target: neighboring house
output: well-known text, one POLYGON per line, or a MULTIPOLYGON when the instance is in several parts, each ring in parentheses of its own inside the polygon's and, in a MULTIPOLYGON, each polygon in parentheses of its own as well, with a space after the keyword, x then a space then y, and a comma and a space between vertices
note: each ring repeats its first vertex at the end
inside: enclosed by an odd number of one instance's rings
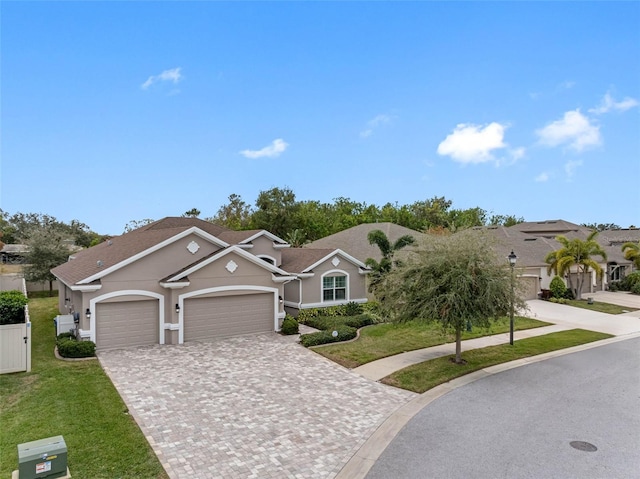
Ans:
POLYGON ((211 339, 251 333, 278 331, 286 310, 294 314, 301 308, 342 304, 351 301, 366 302, 365 279, 368 267, 343 251, 335 249, 307 250, 303 254, 266 230, 235 231, 195 218, 168 217, 71 255, 67 262, 51 270, 59 281, 59 309, 62 314, 80 312, 79 330, 81 337, 95 341, 98 349, 157 344, 181 344, 186 341, 211 339))
MULTIPOLYGON (((497 240, 498 255, 506 258, 513 250, 517 257, 516 269, 520 281, 524 283, 523 293, 524 299, 536 299, 541 289, 548 289, 554 274, 547 274, 548 264, 544 262, 546 255, 562 246, 554 238, 559 235, 585 240, 592 230, 586 227, 563 220, 547 220, 535 222, 523 222, 510 227, 499 226, 479 227, 494 235, 497 240)), ((368 257, 380 260, 381 254, 376 245, 370 245, 367 238, 369 232, 376 229, 382 230, 392 242, 406 234, 414 235, 417 247, 422 241, 428 241, 429 235, 415 231, 390 223, 373 223, 359 225, 313 242, 305 246, 314 248, 329 247, 348 251, 359 260, 364 262, 368 257)), ((633 269, 633 263, 624 258, 621 249, 623 242, 640 240, 640 229, 601 231, 596 238, 607 254, 607 261, 602 261, 601 265, 606 274, 600 279, 592 270, 589 274, 590 278, 583 283, 583 293, 606 290, 611 282, 620 280, 633 269)), ((594 260, 599 261, 600 257, 595 256, 594 260)), ((411 251, 412 245, 406 249, 411 251)))
MULTIPOLYGON (((547 254, 560 248, 561 244, 555 240, 556 236, 563 235, 570 240, 576 238, 585 240, 593 230, 589 228, 562 220, 546 220, 535 222, 523 222, 510 227, 487 227, 487 230, 495 234, 498 239, 500 251, 505 257, 512 251, 516 252, 518 275, 527 283, 525 299, 535 299, 540 289, 548 289, 554 273, 547 273, 547 264, 544 260, 547 254), (536 285, 536 275, 538 280, 536 285)), ((594 271, 590 271, 583 284, 583 293, 587 293, 606 290, 611 282, 618 281, 633 270, 633 263, 624 258, 621 247, 624 242, 640 240, 640 230, 634 229, 625 230, 608 230, 600 232, 595 238, 607 255, 607 261, 598 256, 591 257, 602 267, 605 274, 599 279, 594 271)), ((577 270, 572 275, 577 276, 577 270)))
POLYGON ((25 261, 25 256, 28 251, 28 247, 23 244, 4 244, 0 251, 0 263, 7 264, 23 264, 25 261))

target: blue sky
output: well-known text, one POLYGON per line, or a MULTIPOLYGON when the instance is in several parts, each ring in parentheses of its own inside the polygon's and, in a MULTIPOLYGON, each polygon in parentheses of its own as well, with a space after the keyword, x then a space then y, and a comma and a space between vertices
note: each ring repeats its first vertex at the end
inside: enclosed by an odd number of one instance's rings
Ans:
POLYGON ((444 195, 457 208, 481 207, 494 214, 513 214, 529 221, 558 218, 573 221, 640 225, 640 2, 61 2, 1 2, 1 208, 7 212, 44 212, 66 222, 76 218, 102 234, 120 234, 128 221, 178 215, 194 207, 211 217, 232 193, 252 204, 261 190, 287 186, 299 200, 333 201, 337 196, 380 206, 388 202, 404 204, 444 195))

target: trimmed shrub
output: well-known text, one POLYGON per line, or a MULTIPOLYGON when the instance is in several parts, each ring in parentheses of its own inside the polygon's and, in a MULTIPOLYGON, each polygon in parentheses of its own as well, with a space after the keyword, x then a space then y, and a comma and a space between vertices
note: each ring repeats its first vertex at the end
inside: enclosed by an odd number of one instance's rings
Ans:
POLYGON ((7 291, 0 292, 0 324, 17 324, 25 322, 25 316, 24 307, 28 304, 28 299, 22 292, 15 290, 7 291))
POLYGON ((64 339, 76 339, 75 334, 71 332, 63 332, 58 335, 57 338, 58 341, 64 339))
POLYGON ((95 356, 95 350, 96 346, 93 341, 80 341, 70 338, 64 338, 57 341, 58 352, 62 357, 69 358, 82 358, 95 356))
POLYGON ((301 335, 300 342, 303 346, 308 347, 344 341, 352 339, 356 337, 357 333, 356 329, 345 325, 341 325, 332 330, 326 330, 314 333, 301 335), (334 338, 333 333, 335 330, 337 334, 334 338))
POLYGON ((291 316, 287 315, 283 321, 280 332, 284 335, 293 335, 299 333, 299 325, 297 320, 291 316))
POLYGON ((640 282, 636 283, 631 287, 631 293, 640 295, 640 282))
POLYGON ((363 309, 361 305, 358 303, 354 302, 350 302, 345 305, 344 306, 344 315, 347 316, 355 316, 359 315, 363 313, 363 309))
POLYGON ((560 277, 556 275, 551 281, 549 288, 554 298, 564 298, 566 293, 566 286, 564 282, 560 277))

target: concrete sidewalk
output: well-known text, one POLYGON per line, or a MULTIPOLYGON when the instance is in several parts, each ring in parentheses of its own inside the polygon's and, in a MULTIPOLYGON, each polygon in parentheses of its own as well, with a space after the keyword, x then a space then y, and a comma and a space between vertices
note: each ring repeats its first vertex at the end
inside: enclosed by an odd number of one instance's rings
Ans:
MULTIPOLYGON (((455 343, 447 343, 441 345, 407 352, 373 361, 352 370, 366 378, 377 381, 403 368, 425 361, 455 353, 455 343)), ((495 335, 482 337, 464 341, 462 343, 462 352, 508 343, 509 341, 509 332, 495 335)), ((562 325, 554 325, 514 332, 514 340, 544 335, 574 328, 562 325)))

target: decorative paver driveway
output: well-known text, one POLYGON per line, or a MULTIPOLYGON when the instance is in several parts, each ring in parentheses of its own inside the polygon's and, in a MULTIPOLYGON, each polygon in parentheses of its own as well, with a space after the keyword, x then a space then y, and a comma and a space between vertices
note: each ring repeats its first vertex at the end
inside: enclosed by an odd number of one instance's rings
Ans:
POLYGON ((289 339, 272 333, 210 342, 194 342, 178 346, 164 345, 100 352, 98 357, 171 478, 323 478, 332 478, 375 430, 392 412, 413 398, 415 394, 370 381, 303 348, 289 339))

